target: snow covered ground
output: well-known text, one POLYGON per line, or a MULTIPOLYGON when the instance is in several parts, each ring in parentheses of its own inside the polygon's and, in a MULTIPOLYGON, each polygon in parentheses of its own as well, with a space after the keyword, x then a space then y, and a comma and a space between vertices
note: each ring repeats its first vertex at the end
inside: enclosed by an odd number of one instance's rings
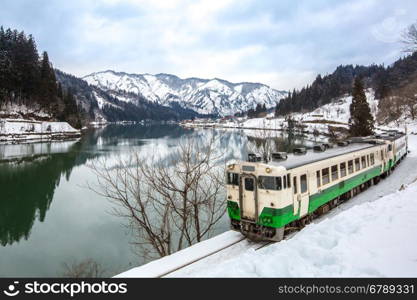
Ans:
POLYGON ((61 139, 75 137, 79 137, 81 134, 79 130, 73 128, 66 122, 58 122, 36 121, 17 119, 0 119, 0 142, 9 142, 35 140, 48 140, 61 139))
POLYGON ((23 104, 19 104, 7 102, 0 105, 0 119, 26 119, 33 120, 31 119, 45 120, 50 119, 51 115, 45 111, 38 105, 33 105, 29 107, 23 104))
MULTIPOLYGON (((390 277, 417 277, 417 271, 417 135, 409 135, 410 154, 397 168, 391 176, 333 210, 286 240, 263 248, 257 251, 250 242, 244 241, 174 272, 170 273, 167 277, 350 277, 390 277)), ((151 263, 119 275, 121 277, 153 276, 157 270, 161 275, 163 266, 171 267, 175 261, 175 255, 151 263)), ((185 249, 194 255, 203 249, 218 247, 225 243, 224 239, 217 240, 214 238, 185 249)), ((185 256, 180 252, 176 254, 182 264, 185 256)), ((236 237, 235 233, 227 232, 222 236, 232 235, 236 237)))

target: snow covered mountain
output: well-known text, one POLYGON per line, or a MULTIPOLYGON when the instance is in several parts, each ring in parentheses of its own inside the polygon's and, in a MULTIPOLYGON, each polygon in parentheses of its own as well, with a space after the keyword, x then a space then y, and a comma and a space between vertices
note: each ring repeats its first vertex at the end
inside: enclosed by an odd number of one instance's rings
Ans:
POLYGON ((131 102, 140 95, 150 101, 164 106, 175 107, 179 106, 186 109, 190 109, 200 114, 210 114, 223 116, 245 111, 255 107, 258 103, 263 104, 268 108, 275 107, 276 103, 286 96, 287 92, 273 89, 266 85, 258 83, 232 83, 225 80, 215 78, 210 80, 197 78, 192 78, 182 79, 174 75, 166 74, 159 74, 155 75, 145 74, 130 74, 108 70, 91 74, 82 78, 90 84, 97 87, 111 94, 120 101, 131 102))

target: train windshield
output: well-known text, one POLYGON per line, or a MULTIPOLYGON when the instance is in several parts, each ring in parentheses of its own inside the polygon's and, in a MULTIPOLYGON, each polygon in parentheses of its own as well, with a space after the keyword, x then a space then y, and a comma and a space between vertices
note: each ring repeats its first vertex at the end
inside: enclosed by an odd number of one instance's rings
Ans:
POLYGON ((258 184, 260 189, 275 190, 281 190, 283 184, 282 179, 279 175, 279 177, 265 176, 259 176, 258 180, 258 184))

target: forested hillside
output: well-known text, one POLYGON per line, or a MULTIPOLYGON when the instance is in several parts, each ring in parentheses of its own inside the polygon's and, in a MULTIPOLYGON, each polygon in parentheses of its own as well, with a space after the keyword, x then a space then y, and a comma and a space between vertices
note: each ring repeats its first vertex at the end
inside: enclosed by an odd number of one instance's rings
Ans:
POLYGON ((386 67, 382 65, 360 66, 349 65, 337 67, 333 73, 325 76, 318 75, 312 84, 305 87, 300 90, 295 90, 289 94, 286 98, 280 101, 276 108, 276 116, 282 116, 292 112, 296 112, 311 111, 323 105, 330 103, 332 99, 338 98, 352 91, 352 84, 355 77, 362 77, 366 88, 370 88, 374 89, 376 98, 381 99, 386 98, 394 92, 411 81, 417 76, 417 53, 414 53, 398 60, 390 66, 386 67))
POLYGON ((12 107, 17 110, 27 112, 20 115, 23 117, 49 120, 68 121, 73 127, 80 128, 81 124, 80 111, 73 95, 70 90, 65 90, 56 80, 54 70, 48 56, 47 52, 43 52, 41 56, 39 55, 34 38, 30 35, 10 29, 5 30, 0 26, 0 108, 2 115, 7 117, 8 110, 12 107))

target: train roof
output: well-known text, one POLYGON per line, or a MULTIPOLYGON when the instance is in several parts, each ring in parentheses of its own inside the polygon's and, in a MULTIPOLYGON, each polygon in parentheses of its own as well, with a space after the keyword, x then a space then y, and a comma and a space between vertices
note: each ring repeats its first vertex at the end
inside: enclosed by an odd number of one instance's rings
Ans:
POLYGON ((268 163, 275 166, 280 166, 284 167, 288 170, 296 168, 300 166, 335 157, 370 148, 382 143, 385 141, 393 141, 400 138, 406 135, 402 133, 397 131, 392 131, 387 134, 379 135, 368 138, 351 138, 352 143, 346 146, 338 146, 334 145, 334 147, 322 152, 309 151, 305 154, 288 154, 288 160, 274 161, 268 163))
POLYGON ((362 150, 377 146, 374 144, 361 142, 363 143, 353 143, 346 146, 335 146, 323 152, 307 151, 307 153, 302 155, 288 154, 287 160, 275 161, 268 162, 270 165, 277 166, 282 166, 288 170, 292 169, 308 164, 338 156, 362 150))
POLYGON ((393 141, 405 136, 405 134, 399 133, 390 133, 392 134, 387 134, 377 135, 376 138, 384 140, 393 141))
POLYGON ((287 153, 287 160, 271 160, 268 164, 279 167, 279 166, 284 167, 287 171, 298 167, 316 162, 335 157, 370 148, 385 144, 386 141, 394 141, 402 137, 406 136, 405 134, 397 131, 393 131, 385 134, 365 137, 351 138, 348 145, 344 146, 339 146, 333 145, 333 147, 324 151, 316 151, 310 150, 303 154, 299 154, 287 153))

